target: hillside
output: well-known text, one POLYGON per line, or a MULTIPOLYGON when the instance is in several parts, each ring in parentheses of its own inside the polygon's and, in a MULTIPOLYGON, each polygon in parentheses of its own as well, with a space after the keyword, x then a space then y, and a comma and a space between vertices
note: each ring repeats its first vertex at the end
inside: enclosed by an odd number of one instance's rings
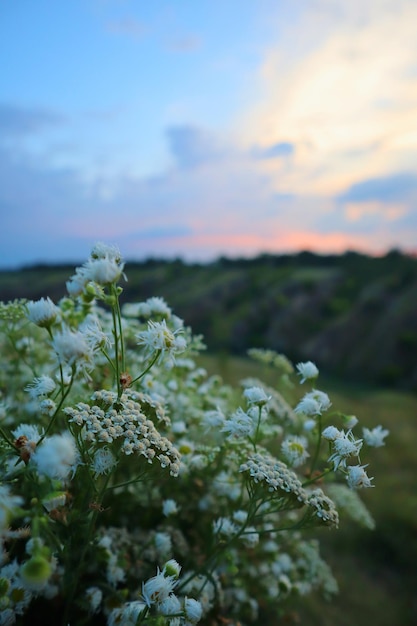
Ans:
MULTIPOLYGON (((143 300, 151 296, 163 296, 177 314, 197 333, 203 333, 209 351, 242 354, 250 347, 266 347, 282 352, 294 360, 313 359, 324 371, 351 379, 417 389, 417 361, 415 357, 417 345, 417 261, 394 250, 383 257, 370 257, 352 252, 337 256, 321 256, 306 252, 284 256, 263 255, 251 260, 222 258, 210 264, 186 264, 181 261, 148 260, 141 263, 127 263, 129 281, 125 285, 123 301, 143 300)), ((13 271, 0 271, 0 299, 6 301, 21 297, 35 299, 48 295, 55 301, 65 295, 65 282, 74 271, 74 266, 36 266, 13 271)))

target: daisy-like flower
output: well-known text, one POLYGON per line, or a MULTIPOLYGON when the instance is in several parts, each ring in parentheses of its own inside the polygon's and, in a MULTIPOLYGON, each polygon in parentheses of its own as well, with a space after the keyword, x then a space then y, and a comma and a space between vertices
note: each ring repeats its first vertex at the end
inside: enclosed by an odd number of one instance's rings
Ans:
POLYGON ((385 440, 384 442, 385 437, 389 435, 389 430, 383 429, 381 425, 379 425, 371 430, 367 428, 363 428, 363 437, 366 444, 371 447, 380 447, 385 445, 385 440))
POLYGON ((284 439, 281 445, 281 450, 285 458, 292 467, 298 467, 303 464, 310 455, 307 448, 308 444, 306 437, 294 436, 290 435, 284 439))
POLYGON ((307 380, 315 379, 319 375, 319 371, 315 364, 310 361, 305 362, 297 363, 296 368, 298 373, 301 377, 300 384, 303 384, 307 380))
POLYGON ((54 391, 56 387, 56 383, 53 379, 46 375, 42 375, 39 377, 34 378, 33 382, 25 387, 25 391, 29 394, 32 399, 48 395, 54 391))
POLYGON ((184 337, 178 334, 182 329, 172 331, 167 327, 165 319, 161 322, 157 322, 149 321, 147 330, 139 332, 136 336, 138 345, 144 346, 147 353, 152 355, 159 351, 160 355, 160 362, 166 353, 174 361, 175 355, 184 351, 186 347, 186 342, 184 337))
POLYGON ((347 476, 347 480, 349 487, 354 488, 369 488, 375 486, 370 483, 374 478, 369 478, 365 470, 368 465, 362 466, 357 465, 355 466, 348 466, 347 469, 348 473, 347 476))
POLYGON ((28 319, 40 327, 50 327, 60 316, 60 310, 52 301, 49 297, 43 298, 37 301, 30 301, 26 304, 27 310, 27 315, 28 319))

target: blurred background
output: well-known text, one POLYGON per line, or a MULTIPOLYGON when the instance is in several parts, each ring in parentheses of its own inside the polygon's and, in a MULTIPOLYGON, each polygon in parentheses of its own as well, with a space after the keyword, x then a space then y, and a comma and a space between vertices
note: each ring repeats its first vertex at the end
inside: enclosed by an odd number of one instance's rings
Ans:
POLYGON ((340 583, 341 595, 329 605, 315 599, 289 607, 287 623, 315 626, 414 626, 417 622, 416 579, 417 545, 417 433, 417 358, 417 3, 412 0, 249 0, 207 1, 73 0, 66 2, 20 0, 0 3, 0 286, 0 299, 62 297, 75 265, 84 262, 96 240, 118 245, 127 262, 124 301, 161 295, 195 332, 204 334, 208 348, 201 364, 233 384, 247 375, 266 377, 268 384, 276 384, 275 371, 259 370, 245 358, 249 347, 266 347, 285 354, 294 361, 313 359, 321 370, 320 382, 338 409, 355 414, 368 428, 381 424, 392 432, 385 448, 375 452, 370 468, 377 487, 364 495, 377 526, 373 532, 342 523, 340 532, 320 534, 323 549, 340 583))

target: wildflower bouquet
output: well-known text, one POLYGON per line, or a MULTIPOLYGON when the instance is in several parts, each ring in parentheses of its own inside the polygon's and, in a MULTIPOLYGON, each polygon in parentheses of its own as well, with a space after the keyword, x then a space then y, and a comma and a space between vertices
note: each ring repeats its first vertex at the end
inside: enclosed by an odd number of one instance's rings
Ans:
POLYGON ((224 384, 218 376, 210 376, 194 361, 204 346, 160 298, 120 305, 125 266, 117 248, 97 243, 88 260, 67 283, 69 295, 56 304, 48 298, 29 302, 22 300, 0 305, 1 348, 2 352, 0 423, 0 534, 2 546, 0 565, 0 625, 39 623, 77 626, 83 624, 132 625, 257 624, 271 607, 277 616, 287 599, 317 591, 330 595, 337 591, 337 583, 320 555, 318 542, 303 531, 313 527, 337 528, 341 509, 370 528, 374 524, 356 490, 373 486, 360 457, 363 448, 383 445, 387 431, 380 427, 354 434, 358 419, 332 411, 328 394, 313 387, 319 373, 313 362, 299 363, 294 370, 288 359, 268 350, 251 350, 251 357, 275 365, 287 379, 295 374, 310 389, 293 409, 278 389, 270 388, 258 380, 243 380, 240 391, 224 384))

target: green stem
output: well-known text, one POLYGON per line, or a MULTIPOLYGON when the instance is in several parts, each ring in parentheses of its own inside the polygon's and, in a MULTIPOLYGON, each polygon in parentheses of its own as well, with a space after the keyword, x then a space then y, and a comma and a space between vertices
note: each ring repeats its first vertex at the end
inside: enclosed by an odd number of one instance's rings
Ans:
POLYGON ((158 350, 155 356, 145 370, 138 376, 134 379, 132 380, 130 384, 132 384, 136 382, 142 378, 152 367, 155 363, 159 357, 161 353, 161 350, 158 350))

